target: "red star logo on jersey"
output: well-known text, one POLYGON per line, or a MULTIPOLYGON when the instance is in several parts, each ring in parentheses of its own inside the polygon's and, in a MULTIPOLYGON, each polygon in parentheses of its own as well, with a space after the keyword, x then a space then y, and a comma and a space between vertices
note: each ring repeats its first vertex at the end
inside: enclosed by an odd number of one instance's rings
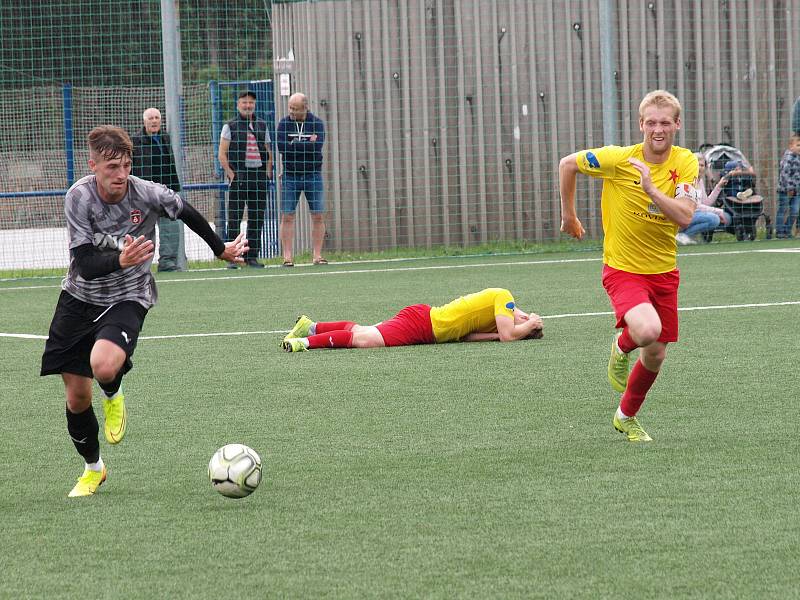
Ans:
POLYGON ((677 170, 674 170, 670 169, 670 177, 672 181, 674 185, 677 181, 679 177, 677 170))

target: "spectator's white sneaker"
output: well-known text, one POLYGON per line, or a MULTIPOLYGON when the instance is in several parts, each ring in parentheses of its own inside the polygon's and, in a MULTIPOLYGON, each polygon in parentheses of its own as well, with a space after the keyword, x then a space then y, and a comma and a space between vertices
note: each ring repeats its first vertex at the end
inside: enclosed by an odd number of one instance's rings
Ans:
POLYGON ((749 199, 754 193, 753 188, 749 188, 745 190, 736 194, 736 197, 741 201, 745 201, 749 199))
POLYGON ((677 233, 676 236, 676 240, 679 245, 692 245, 696 243, 691 237, 684 233, 677 233))

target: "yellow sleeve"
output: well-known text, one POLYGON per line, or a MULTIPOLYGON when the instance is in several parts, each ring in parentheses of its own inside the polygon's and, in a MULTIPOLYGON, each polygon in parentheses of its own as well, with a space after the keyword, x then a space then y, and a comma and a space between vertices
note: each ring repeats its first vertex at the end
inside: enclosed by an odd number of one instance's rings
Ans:
POLYGON ((576 158, 579 171, 590 176, 605 179, 611 179, 615 176, 617 165, 629 155, 625 148, 617 146, 606 146, 599 148, 585 150, 578 152, 576 158))
POLYGON ((698 160, 691 151, 685 149, 681 160, 679 172, 681 175, 680 179, 677 184, 687 183, 694 186, 698 176, 699 170, 698 160))
POLYGON ((513 319, 515 304, 514 299, 510 291, 503 289, 495 295, 494 312, 494 316, 507 316, 513 319))

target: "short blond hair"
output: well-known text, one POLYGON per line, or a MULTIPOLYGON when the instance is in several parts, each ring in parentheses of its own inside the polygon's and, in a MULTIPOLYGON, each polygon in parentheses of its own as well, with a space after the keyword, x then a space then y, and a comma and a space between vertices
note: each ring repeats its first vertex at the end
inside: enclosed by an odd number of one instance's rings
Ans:
POLYGON ((662 108, 667 107, 673 109, 673 117, 676 121, 680 117, 682 108, 678 98, 666 90, 654 90, 645 95, 639 106, 639 117, 643 118, 645 109, 652 105, 662 108))

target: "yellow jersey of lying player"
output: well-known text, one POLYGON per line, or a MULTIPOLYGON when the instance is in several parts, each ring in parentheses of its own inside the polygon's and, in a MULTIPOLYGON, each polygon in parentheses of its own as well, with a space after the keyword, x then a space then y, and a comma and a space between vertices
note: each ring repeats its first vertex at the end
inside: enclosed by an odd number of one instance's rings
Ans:
POLYGON ((443 306, 431 308, 430 316, 433 332, 437 343, 441 343, 457 341, 472 333, 488 333, 497 331, 495 317, 501 315, 514 318, 515 301, 509 290, 501 288, 489 288, 481 291, 460 297, 443 306))

